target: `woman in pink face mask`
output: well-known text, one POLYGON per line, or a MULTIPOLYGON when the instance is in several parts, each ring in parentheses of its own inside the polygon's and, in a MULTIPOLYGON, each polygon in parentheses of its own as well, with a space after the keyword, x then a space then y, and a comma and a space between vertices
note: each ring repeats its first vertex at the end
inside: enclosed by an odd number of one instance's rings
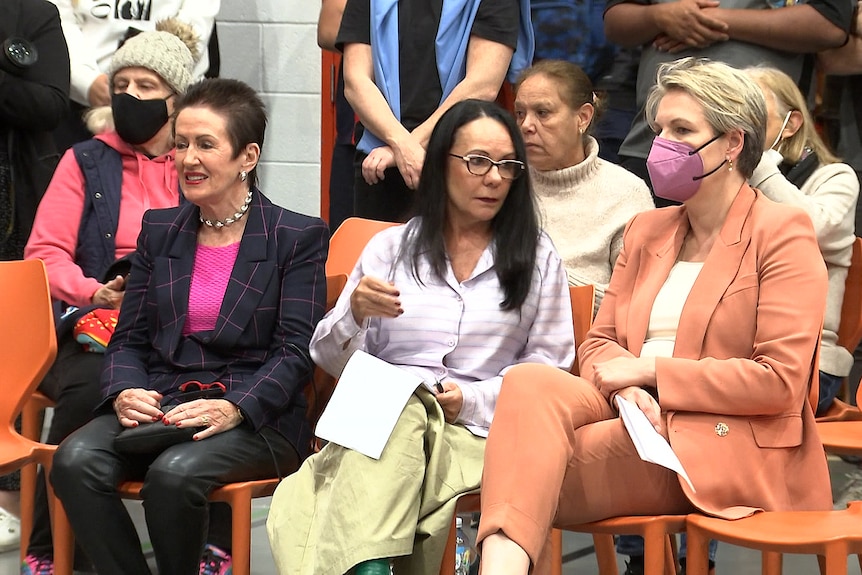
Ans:
POLYGON ((827 286, 826 275, 810 219, 802 209, 772 202, 747 184, 764 148, 766 109, 758 86, 744 74, 722 63, 689 58, 659 66, 657 84, 647 101, 647 114, 658 135, 648 162, 656 193, 680 201, 683 205, 643 212, 628 223, 621 252, 593 328, 579 350, 581 378, 543 365, 520 365, 506 373, 486 447, 479 539, 482 543, 482 573, 495 575, 548 573, 547 539, 552 525, 588 522, 620 515, 680 514, 697 511, 733 520, 761 510, 827 510, 832 506, 829 479, 808 397, 822 325, 827 286), (622 399, 634 404, 671 446, 687 472, 693 489, 673 471, 641 460, 617 412, 622 399))

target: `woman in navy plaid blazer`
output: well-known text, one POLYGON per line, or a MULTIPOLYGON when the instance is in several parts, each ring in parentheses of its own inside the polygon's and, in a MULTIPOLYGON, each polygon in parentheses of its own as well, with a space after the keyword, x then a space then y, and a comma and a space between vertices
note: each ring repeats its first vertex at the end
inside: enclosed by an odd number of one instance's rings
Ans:
POLYGON ((146 212, 118 325, 106 354, 102 381, 103 401, 95 419, 66 439, 57 452, 51 478, 80 543, 99 573, 150 574, 133 525, 114 487, 125 479, 142 479, 145 516, 160 574, 228 573, 230 534, 210 531, 208 492, 225 483, 284 475, 295 470, 306 455, 311 436, 303 390, 313 375, 307 347, 314 327, 324 312, 326 291, 324 266, 328 251, 328 229, 323 221, 274 206, 254 185, 266 121, 263 104, 251 88, 238 81, 220 79, 195 84, 176 105, 175 131, 177 168, 187 203, 177 208, 146 212), (159 453, 132 456, 118 453, 113 439, 123 430, 149 424, 198 429, 192 440, 176 444, 159 453), (172 409, 164 408, 189 380, 225 390, 221 397, 188 401, 172 409))

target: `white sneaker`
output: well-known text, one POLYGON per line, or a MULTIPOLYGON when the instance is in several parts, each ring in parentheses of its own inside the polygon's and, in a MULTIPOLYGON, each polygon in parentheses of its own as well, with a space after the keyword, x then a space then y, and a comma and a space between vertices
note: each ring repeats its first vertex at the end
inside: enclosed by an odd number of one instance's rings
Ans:
POLYGON ((20 520, 0 507, 0 553, 20 548, 20 520))

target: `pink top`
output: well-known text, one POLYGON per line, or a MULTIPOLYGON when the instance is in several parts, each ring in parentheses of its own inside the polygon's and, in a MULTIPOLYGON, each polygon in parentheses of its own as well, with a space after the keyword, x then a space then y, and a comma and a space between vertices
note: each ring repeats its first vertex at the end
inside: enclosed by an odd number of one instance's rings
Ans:
POLYGON ((189 301, 188 318, 183 328, 183 336, 196 332, 209 331, 215 328, 219 312, 238 253, 240 242, 221 247, 197 246, 191 278, 189 301))

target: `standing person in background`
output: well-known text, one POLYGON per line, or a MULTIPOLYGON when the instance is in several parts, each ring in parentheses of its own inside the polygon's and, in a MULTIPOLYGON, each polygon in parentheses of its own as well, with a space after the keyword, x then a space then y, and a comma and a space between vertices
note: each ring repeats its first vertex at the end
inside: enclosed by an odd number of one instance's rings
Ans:
MULTIPOLYGON (((356 149, 354 138, 354 133, 356 126, 356 116, 344 94, 343 58, 337 71, 335 99, 335 116, 336 138, 332 153, 329 192, 329 227, 333 233, 345 219, 353 215, 353 202, 354 174, 353 165, 356 149)), ((337 52, 336 39, 347 0, 322 0, 317 29, 317 42, 322 49, 337 52)))
POLYGON ((576 65, 562 60, 542 60, 522 73, 515 85, 515 116, 525 141, 531 181, 542 215, 543 230, 550 236, 563 260, 570 285, 596 285, 596 310, 603 297, 622 244, 624 227, 633 215, 654 207, 648 188, 641 179, 622 168, 599 158, 599 144, 590 134, 591 127, 604 108, 603 96, 595 93, 589 77, 576 65))
MULTIPOLYGON (((645 163, 653 137, 643 112, 647 95, 655 80, 657 66, 684 56, 704 57, 740 68, 755 62, 771 65, 783 71, 796 81, 801 79, 805 54, 840 46, 846 41, 851 19, 851 3, 847 0, 811 0, 805 3, 759 0, 726 0, 719 5, 718 0, 610 0, 605 15, 605 31, 610 40, 626 47, 643 46, 638 76, 637 97, 639 112, 631 129, 620 149, 621 165, 638 175, 651 186, 645 163)), ((656 206, 670 205, 674 202, 658 198, 656 206)))
POLYGON ((337 41, 344 54, 345 93, 364 127, 364 132, 357 145, 354 205, 356 215, 379 220, 406 221, 412 214, 427 144, 434 126, 442 114, 456 102, 470 98, 494 101, 511 65, 510 80, 531 63, 533 52, 533 39, 528 0, 466 0, 445 3, 441 0, 424 3, 410 3, 393 0, 347 0, 337 41))
MULTIPOLYGON (((64 117, 68 95, 69 61, 57 11, 47 0, 4 0, 0 5, 0 44, 8 41, 13 50, 4 50, 0 57, 0 260, 17 260, 23 258, 23 251, 33 223, 37 207, 59 159, 50 132, 64 117)), ((17 547, 20 539, 19 504, 19 472, 0 477, 0 552, 17 547)))
POLYGON ((807 212, 811 218, 828 273, 829 286, 820 352, 819 397, 815 415, 824 415, 835 398, 845 377, 849 375, 853 360, 851 353, 836 343, 846 278, 853 251, 855 210, 859 193, 859 182, 854 171, 831 152, 818 133, 803 95, 790 77, 775 68, 752 68, 745 71, 760 85, 764 94, 767 110, 767 128, 764 154, 749 181, 767 197, 777 202, 798 206, 807 212))
MULTIPOLYGON (((58 323, 58 355, 38 389, 55 402, 54 413, 46 442, 57 444, 90 420, 101 398, 99 384, 104 355, 79 343, 74 332, 76 319, 89 310, 100 314, 119 309, 125 295, 125 270, 116 263, 135 251, 142 216, 147 209, 173 207, 179 203, 180 191, 174 159, 174 145, 169 121, 176 99, 191 83, 196 46, 194 32, 185 24, 172 20, 158 23, 158 30, 137 35, 115 53, 109 70, 116 130, 77 144, 65 153, 39 207, 25 257, 45 261, 52 298, 67 312, 58 323)), ((52 571, 53 548, 44 481, 38 481, 34 524, 27 555, 21 570, 22 575, 41 575, 52 571)))
POLYGON ((117 0, 110 2, 99 0, 51 0, 58 7, 71 62, 70 99, 70 115, 55 134, 55 140, 61 152, 75 143, 89 138, 91 134, 86 129, 81 119, 86 108, 111 105, 108 71, 112 56, 124 41, 137 33, 154 30, 156 22, 173 17, 190 25, 197 37, 197 53, 202 55, 195 66, 193 78, 202 78, 209 67, 207 47, 220 6, 220 0, 147 0, 143 1, 117 0))

